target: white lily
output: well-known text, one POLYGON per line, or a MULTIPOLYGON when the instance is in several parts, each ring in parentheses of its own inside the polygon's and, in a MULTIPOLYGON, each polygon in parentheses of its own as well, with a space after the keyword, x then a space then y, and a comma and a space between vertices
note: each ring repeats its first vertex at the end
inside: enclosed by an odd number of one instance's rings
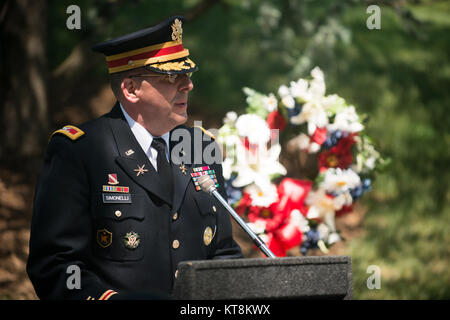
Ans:
POLYGON ((267 96, 264 96, 262 100, 264 107, 267 111, 272 112, 276 110, 277 110, 278 104, 278 102, 276 98, 273 93, 271 93, 267 96))
POLYGON ((225 180, 229 180, 231 177, 231 175, 234 170, 233 162, 234 162, 232 158, 228 158, 228 157, 223 160, 222 165, 223 172, 223 176, 225 180))
POLYGON ((255 144, 259 146, 267 143, 270 139, 271 133, 266 121, 259 116, 255 114, 246 114, 239 116, 236 122, 236 128, 240 137, 247 137, 251 144, 255 144))
POLYGON ((309 90, 311 94, 314 98, 320 98, 324 96, 326 91, 326 88, 324 80, 324 75, 322 71, 319 67, 315 67, 311 72, 311 75, 313 78, 310 83, 310 90, 309 90))
POLYGON ((278 194, 276 186, 269 181, 261 185, 263 186, 261 189, 260 185, 251 184, 244 189, 245 192, 249 193, 250 197, 252 200, 252 206, 266 207, 270 206, 274 202, 278 201, 278 194))
POLYGON ((302 133, 293 139, 293 143, 296 143, 298 148, 305 151, 309 153, 315 153, 319 151, 321 146, 315 142, 311 141, 311 138, 307 135, 303 133, 302 133))
POLYGON ((259 219, 254 222, 255 223, 248 222, 247 225, 250 229, 258 235, 259 235, 265 232, 266 225, 266 221, 262 219, 259 219))
POLYGON ((253 155, 241 146, 241 150, 237 150, 237 162, 236 167, 238 171, 237 177, 233 182, 233 187, 243 187, 255 182, 262 190, 270 181, 272 175, 286 175, 287 171, 278 160, 281 149, 281 145, 277 144, 268 149, 268 150, 262 147, 258 149, 256 154, 253 155))
POLYGON ((324 81, 324 74, 322 70, 318 67, 316 66, 315 68, 311 70, 311 73, 310 73, 313 78, 318 81, 324 81))
POLYGON ((339 168, 328 168, 325 172, 324 180, 321 182, 320 187, 323 187, 327 192, 332 193, 339 194, 347 192, 361 184, 360 176, 351 169, 345 169, 343 170, 339 168))
POLYGON ((279 87, 278 93, 281 98, 281 100, 282 104, 286 106, 289 109, 291 109, 295 107, 295 100, 293 96, 291 94, 290 90, 287 86, 283 85, 279 87))
POLYGON ((298 209, 295 209, 291 211, 290 218, 290 223, 291 223, 297 227, 302 233, 305 233, 309 231, 310 229, 308 221, 298 209))
POLYGON ((342 204, 340 200, 332 197, 327 196, 325 189, 321 188, 317 190, 309 192, 305 202, 309 207, 307 215, 307 218, 312 219, 323 218, 328 215, 333 214, 336 210, 340 210, 342 208, 342 204))
POLYGON ((311 95, 308 89, 308 82, 304 79, 300 79, 296 82, 293 81, 289 84, 291 85, 289 89, 289 91, 291 95, 299 100, 299 102, 303 101, 307 101, 311 100, 311 95))
POLYGON ((348 107, 335 114, 336 115, 333 123, 328 125, 327 129, 331 131, 335 130, 339 130, 352 133, 361 131, 365 128, 360 122, 357 114, 353 105, 348 107))
POLYGON ((225 118, 223 118, 223 122, 226 124, 234 125, 234 124, 238 117, 236 112, 232 111, 228 112, 227 111, 225 118))
POLYGON ((325 110, 320 102, 314 101, 309 101, 304 104, 300 113, 289 120, 294 124, 301 124, 307 121, 308 125, 308 134, 313 135, 317 127, 321 128, 325 127, 328 123, 328 118, 325 110))

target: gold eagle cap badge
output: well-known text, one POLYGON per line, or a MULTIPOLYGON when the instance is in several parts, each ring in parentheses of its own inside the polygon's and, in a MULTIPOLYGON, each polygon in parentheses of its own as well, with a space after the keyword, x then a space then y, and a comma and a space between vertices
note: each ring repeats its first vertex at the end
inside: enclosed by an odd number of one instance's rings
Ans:
POLYGON ((176 18, 171 26, 172 28, 172 33, 171 37, 173 41, 178 41, 182 40, 182 31, 183 33, 182 26, 182 21, 177 18, 177 20, 176 18))

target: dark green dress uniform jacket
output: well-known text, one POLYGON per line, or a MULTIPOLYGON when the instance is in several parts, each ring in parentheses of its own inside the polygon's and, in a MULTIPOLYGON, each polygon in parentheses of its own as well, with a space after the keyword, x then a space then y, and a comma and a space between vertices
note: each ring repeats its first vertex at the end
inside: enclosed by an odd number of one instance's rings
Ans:
MULTIPOLYGON (((233 239, 230 216, 216 199, 204 192, 196 190, 190 173, 205 163, 191 163, 199 158, 199 154, 214 142, 198 128, 179 127, 191 136, 191 161, 185 161, 186 174, 178 165, 172 164, 174 192, 170 194, 163 192, 164 181, 160 180, 146 155, 135 138, 117 103, 110 113, 79 127, 85 134, 73 141, 64 135, 54 135, 49 143, 35 193, 30 242, 30 253, 26 269, 40 299, 97 299, 110 289, 118 293, 113 298, 120 298, 121 294, 135 292, 163 295, 169 295, 172 290, 178 263, 182 261, 242 257, 241 249, 233 239), (118 193, 104 192, 104 186, 109 186, 108 174, 115 174, 119 187, 129 187, 128 193, 118 193), (69 277, 76 274, 72 265, 78 266, 81 273, 79 290, 73 284, 77 282, 69 277), (200 148, 194 146, 194 136, 200 136, 203 141, 200 148), (130 241, 130 234, 139 236, 138 241, 130 241), (149 170, 138 175, 139 167, 149 170)), ((221 164, 208 165, 215 171, 219 185, 219 192, 226 198, 221 164)), ((184 149, 179 155, 187 155, 184 149)), ((171 150, 176 146, 171 142, 171 150)))

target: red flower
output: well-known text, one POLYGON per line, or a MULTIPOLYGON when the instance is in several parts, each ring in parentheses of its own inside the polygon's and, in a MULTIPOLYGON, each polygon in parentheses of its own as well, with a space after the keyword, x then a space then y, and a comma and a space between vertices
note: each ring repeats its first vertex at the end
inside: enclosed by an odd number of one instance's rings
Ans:
POLYGON ((268 207, 263 207, 253 206, 251 198, 249 193, 244 192, 240 201, 235 209, 238 214, 247 216, 248 221, 254 223, 259 220, 265 221, 265 231, 268 237, 268 247, 278 257, 286 256, 286 251, 301 244, 302 240, 302 234, 297 225, 290 223, 290 217, 292 210, 297 209, 305 216, 307 212, 307 208, 304 203, 306 197, 313 185, 312 181, 289 178, 284 178, 281 182, 277 189, 279 198, 279 201, 272 204, 268 207))
POLYGON ((247 214, 247 207, 248 209, 251 205, 252 201, 249 193, 243 192, 241 199, 239 201, 234 209, 235 209, 236 213, 237 213, 242 216, 243 215, 247 214))
POLYGON ((266 232, 271 232, 279 228, 285 221, 285 217, 282 212, 279 212, 276 207, 278 202, 276 202, 267 207, 252 206, 252 200, 249 193, 243 191, 243 195, 237 206, 235 207, 235 211, 240 215, 246 215, 249 222, 253 223, 258 220, 264 220, 266 224, 266 232))
POLYGON ((275 233, 276 237, 282 242, 285 249, 286 250, 288 250, 292 248, 301 244, 302 242, 302 234, 298 227, 298 226, 295 225, 291 223, 286 223, 282 228, 278 229, 275 233))
POLYGON ((269 233, 271 234, 268 234, 268 238, 267 245, 272 252, 274 253, 274 255, 278 257, 282 257, 286 256, 286 251, 283 244, 281 240, 276 237, 273 233, 269 233))
POLYGON ((290 249, 294 247, 299 246, 302 242, 302 234, 298 227, 290 223, 287 223, 277 230, 268 234, 268 240, 267 244, 270 250, 278 257, 282 257, 286 256, 286 252, 290 249))
POLYGON ((311 137, 310 140, 320 145, 322 145, 326 140, 326 136, 327 132, 326 128, 319 128, 317 127, 314 133, 311 137))
POLYGON ((349 167, 353 162, 353 158, 351 150, 352 147, 355 142, 354 137, 357 134, 351 134, 345 138, 341 138, 336 146, 333 147, 326 151, 322 152, 319 156, 319 171, 324 171, 328 168, 338 168, 345 169, 349 167))
POLYGON ((295 179, 291 178, 284 178, 278 187, 279 200, 277 204, 277 210, 283 213, 283 215, 288 217, 293 209, 298 209, 304 215, 306 215, 307 209, 304 203, 305 199, 312 187, 313 183, 312 181, 295 179))
POLYGON ((346 206, 344 206, 339 210, 335 212, 335 216, 338 217, 342 216, 353 211, 353 204, 346 206))
POLYGON ((278 134, 282 132, 285 128, 287 125, 287 123, 283 115, 278 112, 278 110, 276 110, 268 114, 266 122, 271 130, 271 140, 272 140, 277 137, 277 131, 272 131, 272 129, 279 129, 278 134))
POLYGON ((278 112, 278 109, 270 113, 269 113, 269 114, 266 121, 270 129, 279 129, 281 133, 284 129, 287 125, 287 123, 283 115, 278 112))

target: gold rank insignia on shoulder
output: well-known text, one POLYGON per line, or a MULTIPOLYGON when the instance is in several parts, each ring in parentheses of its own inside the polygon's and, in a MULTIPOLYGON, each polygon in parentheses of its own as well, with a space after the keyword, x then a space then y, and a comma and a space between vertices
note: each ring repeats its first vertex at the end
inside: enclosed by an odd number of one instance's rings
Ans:
POLYGON ((68 137, 72 140, 76 140, 80 137, 85 134, 82 130, 74 126, 70 125, 66 125, 61 129, 57 130, 52 133, 51 137, 56 134, 62 134, 68 137))

